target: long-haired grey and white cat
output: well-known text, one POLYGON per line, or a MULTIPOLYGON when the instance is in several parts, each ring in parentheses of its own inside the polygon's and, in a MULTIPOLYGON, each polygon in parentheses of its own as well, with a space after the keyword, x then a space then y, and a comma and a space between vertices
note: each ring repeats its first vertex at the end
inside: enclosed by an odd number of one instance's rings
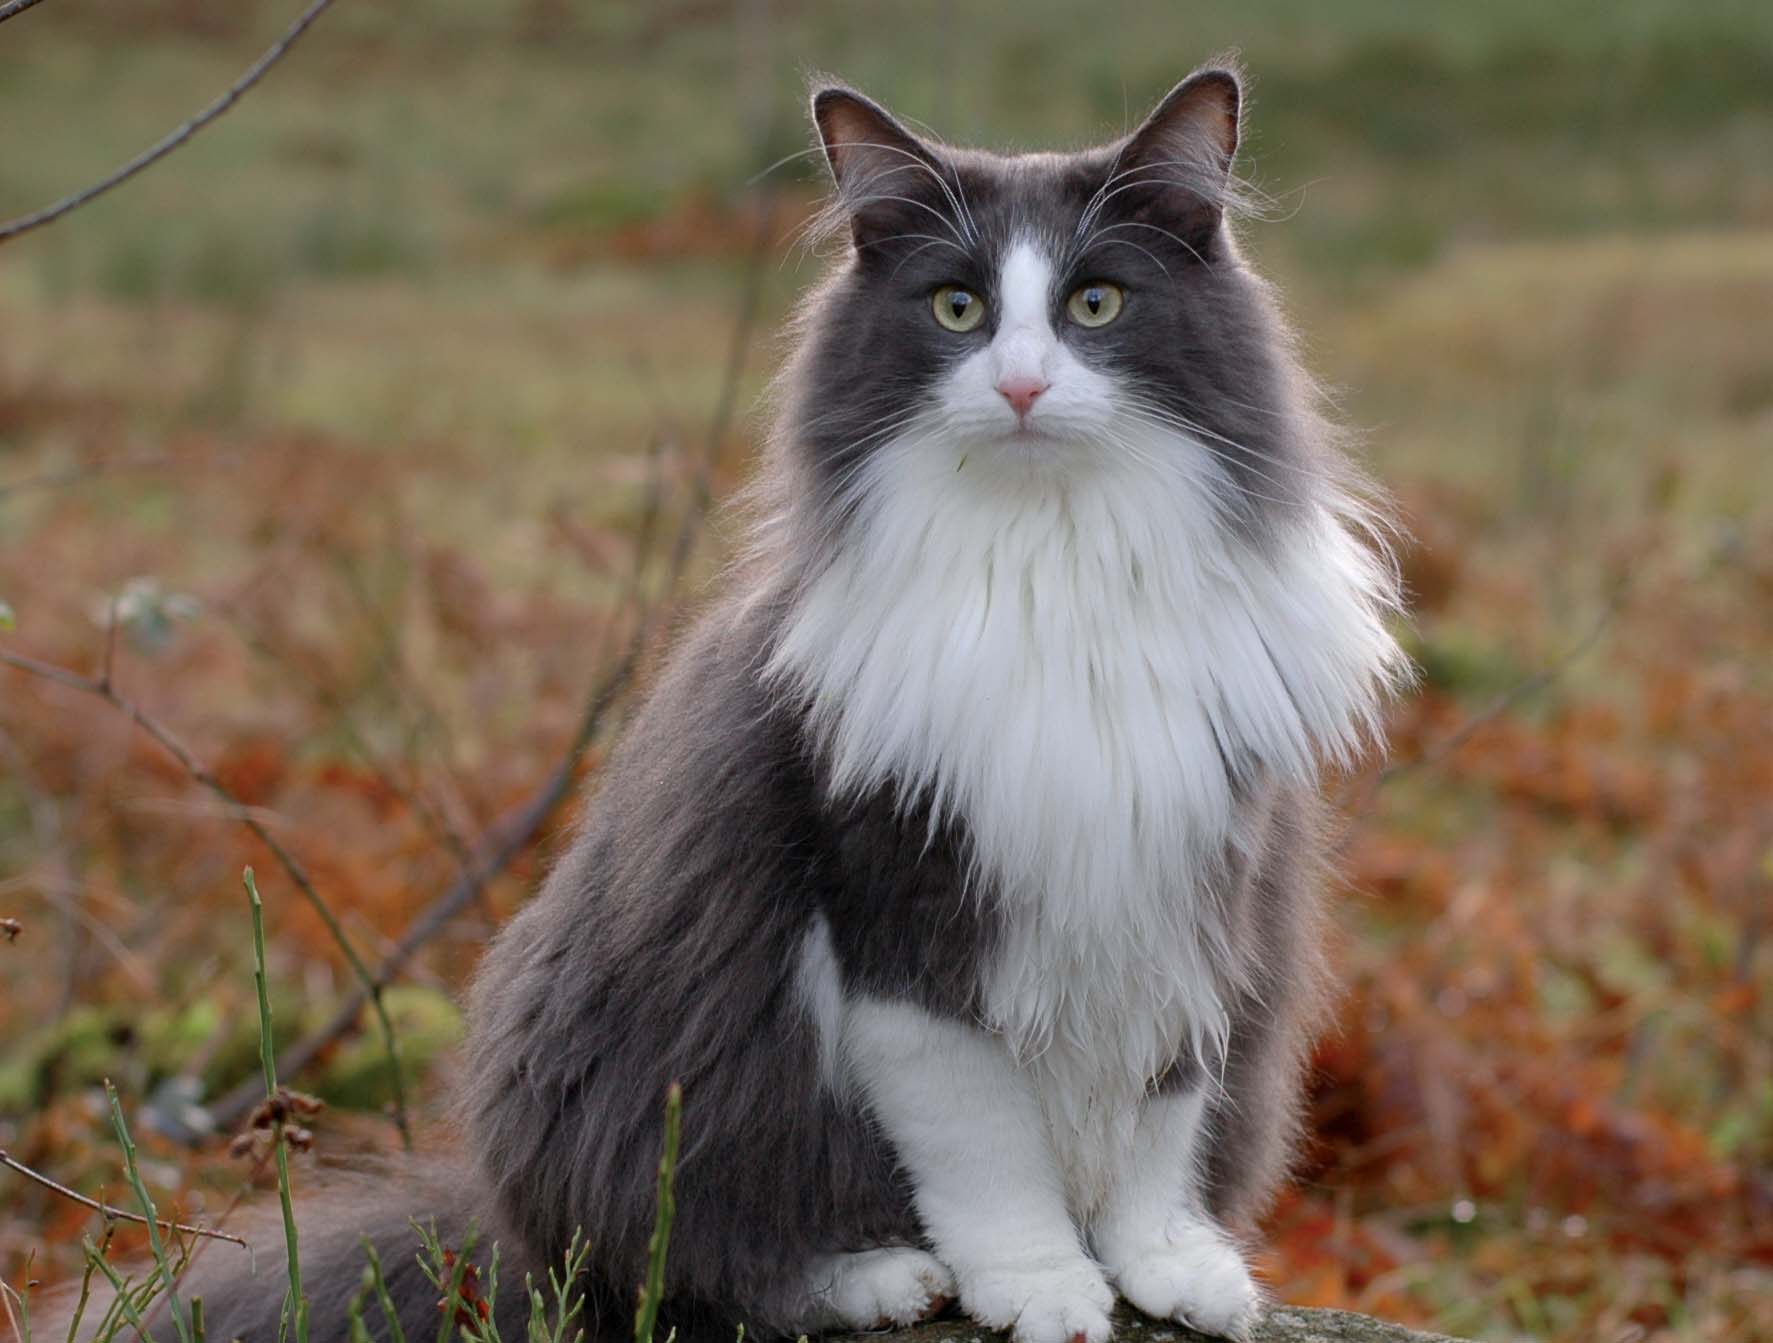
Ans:
MULTIPOLYGON (((1102 1343, 1116 1292, 1145 1312, 1236 1337, 1260 1305, 1239 1243, 1287 1165, 1320 983, 1318 774, 1364 748, 1403 662, 1385 624, 1397 591, 1361 486, 1319 413, 1269 289, 1242 260, 1227 219, 1241 107, 1237 77, 1209 68, 1183 81, 1130 136, 1083 153, 998 155, 933 143, 849 88, 819 88, 811 107, 833 177, 842 256, 800 308, 749 550, 677 647, 606 769, 576 844, 488 954, 471 1001, 464 1145, 474 1173, 436 1177, 427 1193, 368 1192, 307 1240, 315 1338, 340 1338, 362 1230, 381 1240, 411 1331, 436 1315, 435 1292, 407 1265, 408 1215, 439 1216, 446 1238, 473 1214, 512 1264, 554 1262, 577 1227, 590 1236, 594 1297, 620 1331, 644 1268, 666 1087, 680 1080, 687 1100, 665 1318, 685 1333, 730 1340, 733 1322, 784 1335, 916 1321, 949 1304, 1028 1343, 1102 1343)), ((279 1291, 209 1291, 211 1336, 271 1337, 279 1291)))

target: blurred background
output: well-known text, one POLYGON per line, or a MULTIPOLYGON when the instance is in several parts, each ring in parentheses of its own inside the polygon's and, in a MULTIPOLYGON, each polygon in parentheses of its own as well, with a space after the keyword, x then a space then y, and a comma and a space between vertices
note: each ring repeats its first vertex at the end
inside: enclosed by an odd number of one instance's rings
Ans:
MULTIPOLYGON (((679 598, 714 571, 735 534, 718 507, 750 469, 779 322, 822 263, 793 245, 820 183, 805 150, 804 72, 834 71, 949 139, 1007 148, 1084 144, 1116 134, 1199 60, 1235 46, 1252 76, 1243 169, 1276 203, 1245 235, 1406 519, 1419 695, 1395 708, 1391 767, 1334 782, 1350 813, 1334 955, 1346 990, 1315 1062, 1312 1146, 1270 1225, 1262 1273, 1284 1301, 1345 1306, 1489 1340, 1773 1339, 1773 11, 1773 5, 1669 0, 1056 5, 342 0, 236 110, 141 179, 0 251, 0 625, 0 965, 0 1148, 83 1192, 124 1189, 98 1080, 117 1081, 163 1207, 214 1220, 264 1169, 227 1149, 255 1087, 256 1027, 243 864, 258 869, 287 1080, 332 1102, 297 1169, 398 1143, 380 1037, 306 883, 372 973, 395 955, 387 994, 416 1128, 447 1106, 456 994, 492 928, 528 893, 570 818, 549 784, 590 775, 679 598)), ((52 0, 0 28, 0 216, 20 215, 97 178, 223 90, 295 13, 259 0, 52 0)), ((70 1202, 0 1169, 0 1274, 65 1280, 93 1219, 70 1202)))

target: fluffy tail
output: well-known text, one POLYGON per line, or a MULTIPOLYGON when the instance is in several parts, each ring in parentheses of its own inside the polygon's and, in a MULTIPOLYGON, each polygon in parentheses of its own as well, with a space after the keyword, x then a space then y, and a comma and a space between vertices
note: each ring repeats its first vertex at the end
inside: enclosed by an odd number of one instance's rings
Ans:
MULTIPOLYGON (((374 1292, 363 1302, 363 1317, 372 1340, 435 1338, 441 1324, 440 1293, 420 1268, 421 1241, 412 1223, 433 1226, 442 1247, 460 1252, 473 1226, 478 1235, 472 1261, 479 1265, 478 1294, 483 1297, 490 1285, 485 1274, 496 1241, 499 1252, 499 1280, 493 1310, 500 1335, 507 1340, 524 1340, 529 1311, 523 1285, 526 1271, 545 1289, 546 1271, 497 1218, 491 1200, 465 1166, 434 1159, 398 1163, 370 1173, 326 1178, 319 1188, 298 1199, 296 1211, 303 1292, 309 1303, 309 1343, 349 1343, 349 1303, 360 1288, 368 1261, 363 1241, 374 1245, 400 1331, 390 1327, 374 1292)), ((278 1204, 269 1200, 228 1224, 251 1243, 257 1271, 250 1271, 247 1252, 227 1242, 205 1241, 177 1286, 181 1302, 202 1297, 206 1338, 214 1343, 276 1343, 288 1279, 285 1239, 278 1204)), ((66 1338, 73 1301, 63 1296, 33 1314, 33 1335, 46 1339, 66 1338)), ((145 1322, 153 1343, 174 1343, 178 1336, 163 1296, 145 1322)), ((97 1300, 88 1305, 78 1337, 90 1339, 108 1304, 97 1300)), ((600 1302, 588 1301, 584 1323, 594 1338, 600 1302)))

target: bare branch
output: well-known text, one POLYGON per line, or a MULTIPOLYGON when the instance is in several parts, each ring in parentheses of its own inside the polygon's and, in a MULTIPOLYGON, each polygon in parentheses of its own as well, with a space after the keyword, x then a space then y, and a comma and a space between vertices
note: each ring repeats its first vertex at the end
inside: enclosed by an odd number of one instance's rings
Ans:
MULTIPOLYGON (((312 0, 307 8, 237 81, 199 113, 98 182, 34 213, 0 224, 0 244, 64 216, 123 183, 176 150, 227 111, 271 69, 330 5, 333 0, 312 0)), ((14 0, 0 11, 0 22, 9 18, 37 0, 14 0)))
MULTIPOLYGON (((0 1166, 5 1166, 58 1195, 99 1213, 109 1220, 118 1220, 147 1225, 146 1217, 92 1199, 55 1181, 12 1157, 6 1150, 0 1148, 0 1166)), ((166 1219, 156 1219, 160 1227, 205 1238, 231 1242, 251 1251, 249 1243, 242 1238, 213 1228, 174 1222, 166 1219)))
POLYGON ((9 0, 9 2, 0 6, 0 23, 10 19, 39 3, 39 0, 9 0))
MULTIPOLYGON (((308 1066, 328 1046, 353 1029, 365 1004, 379 999, 380 992, 398 976, 414 955, 472 902, 532 842, 572 788, 582 756, 630 680, 644 648, 650 625, 644 621, 637 629, 622 657, 599 679, 588 698, 568 748, 542 785, 526 800, 488 828, 472 864, 465 868, 444 892, 417 917, 372 975, 358 982, 326 1023, 289 1047, 276 1061, 279 1076, 294 1076, 308 1066)), ((231 1127, 262 1098, 262 1086, 256 1077, 240 1084, 207 1108, 220 1128, 231 1127)))

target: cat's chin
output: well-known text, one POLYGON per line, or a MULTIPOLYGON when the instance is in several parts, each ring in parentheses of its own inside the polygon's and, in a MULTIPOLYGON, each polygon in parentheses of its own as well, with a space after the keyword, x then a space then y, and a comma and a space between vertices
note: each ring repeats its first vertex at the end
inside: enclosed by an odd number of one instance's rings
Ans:
POLYGON ((1066 469, 1086 469, 1101 448, 1086 436, 1057 428, 1031 425, 999 432, 986 438, 979 446, 996 461, 1013 468, 1066 469))

